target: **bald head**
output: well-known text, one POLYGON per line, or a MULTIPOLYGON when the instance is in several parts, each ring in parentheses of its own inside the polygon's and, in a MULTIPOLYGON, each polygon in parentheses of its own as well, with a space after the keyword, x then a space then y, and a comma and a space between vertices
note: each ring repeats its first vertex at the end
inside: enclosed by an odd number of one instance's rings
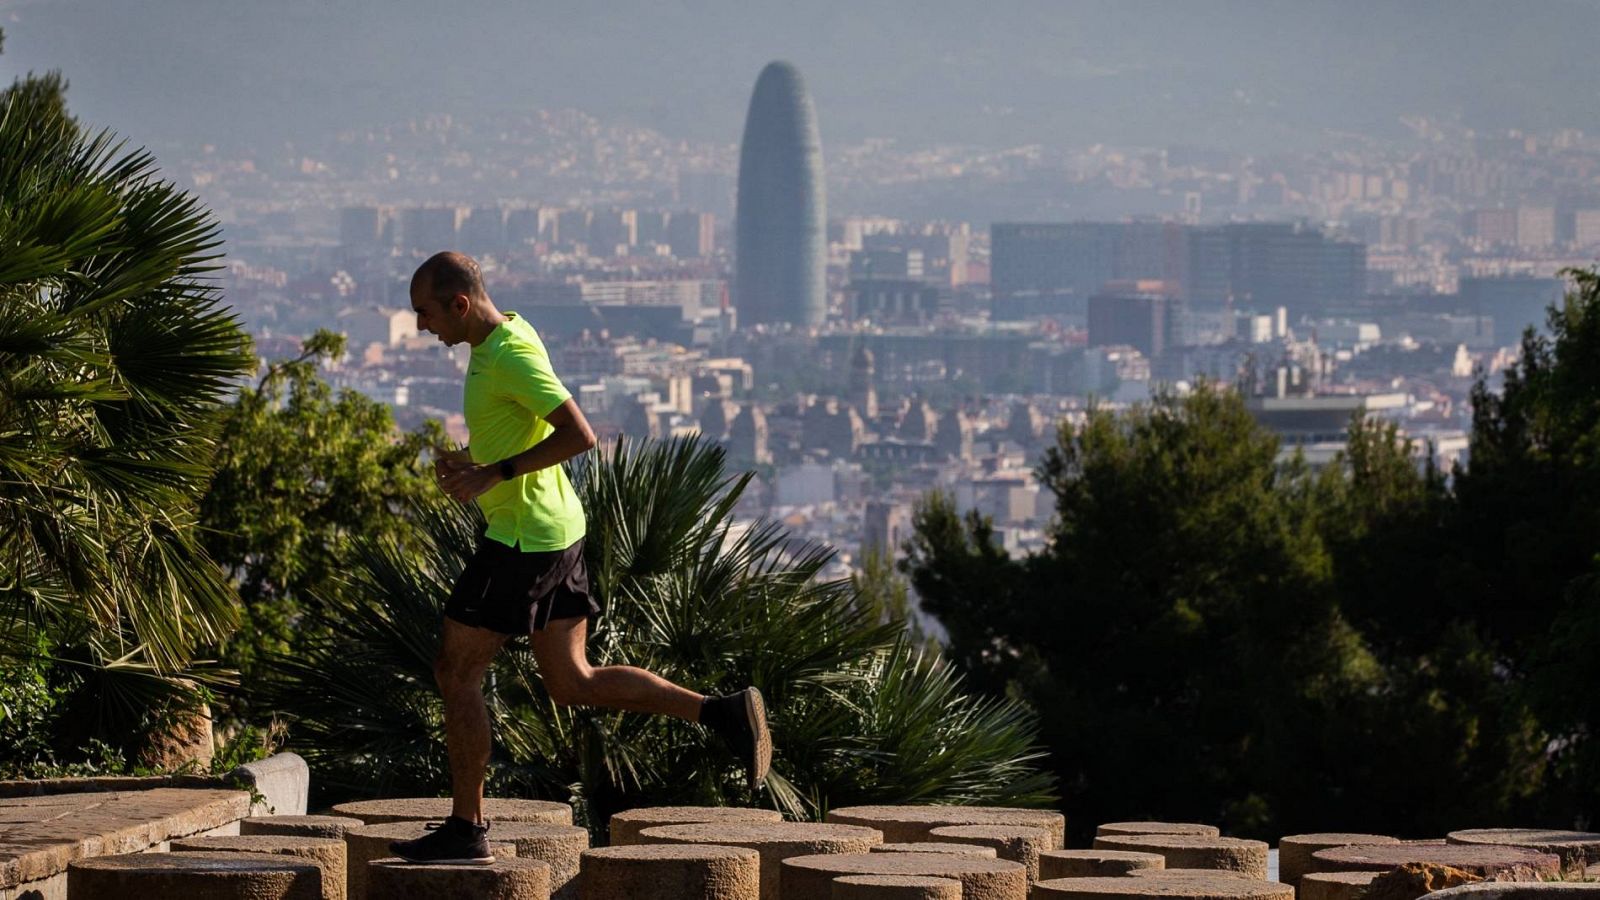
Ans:
POLYGON ((445 302, 461 293, 476 302, 487 297, 483 283, 480 267, 472 257, 458 252, 446 251, 435 254, 424 262, 416 271, 411 279, 410 290, 413 297, 426 297, 445 302))

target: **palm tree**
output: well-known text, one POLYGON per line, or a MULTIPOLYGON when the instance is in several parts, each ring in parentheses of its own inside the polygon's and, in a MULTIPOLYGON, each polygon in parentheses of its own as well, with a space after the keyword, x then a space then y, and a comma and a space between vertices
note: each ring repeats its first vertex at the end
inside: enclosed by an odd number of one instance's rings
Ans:
POLYGON ((22 80, 0 95, 0 667, 11 672, 49 670, 53 680, 78 685, 71 695, 78 736, 122 737, 158 701, 191 692, 197 654, 226 635, 237 616, 235 596, 227 581, 199 547, 194 528, 196 501, 207 480, 212 422, 234 380, 252 361, 244 337, 206 277, 218 246, 216 225, 195 200, 155 177, 155 160, 145 151, 128 151, 107 133, 87 134, 63 112, 60 78, 53 76, 22 80))
MULTIPOLYGON (((833 551, 793 540, 776 525, 735 528, 730 514, 751 475, 725 475, 722 451, 691 438, 659 443, 619 442, 573 467, 589 518, 588 562, 593 591, 606 609, 589 644, 593 662, 638 664, 701 691, 720 692, 755 683, 767 696, 780 743, 768 787, 772 804, 794 818, 818 817, 831 806, 876 802, 1043 804, 1052 800, 1052 780, 1040 772, 1031 716, 1011 701, 971 699, 945 665, 914 650, 904 638, 903 623, 879 624, 876 609, 859 602, 852 582, 817 580, 833 551)), ((311 613, 330 637, 276 662, 267 705, 292 721, 290 746, 308 757, 323 788, 341 796, 439 792, 447 785, 441 715, 430 667, 443 603, 482 526, 476 511, 437 501, 415 510, 424 552, 407 556, 391 541, 360 541, 348 580, 311 613)), ((496 661, 486 688, 497 734, 491 791, 571 801, 597 830, 615 810, 647 803, 735 804, 750 801, 733 768, 706 762, 724 758, 698 729, 664 718, 556 706, 549 701, 527 650, 515 648, 496 661)))

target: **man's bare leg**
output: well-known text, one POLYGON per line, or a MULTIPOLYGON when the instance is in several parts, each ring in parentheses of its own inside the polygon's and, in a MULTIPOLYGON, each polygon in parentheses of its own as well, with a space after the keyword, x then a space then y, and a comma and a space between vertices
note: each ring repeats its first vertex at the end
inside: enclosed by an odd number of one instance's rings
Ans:
POLYGON ((453 816, 480 825, 483 821, 483 792, 492 739, 490 725, 482 689, 483 676, 494 657, 508 636, 486 629, 473 627, 445 618, 442 643, 434 664, 435 675, 444 702, 446 734, 452 782, 453 816))
POLYGON ((630 666, 592 667, 587 660, 586 645, 588 619, 578 617, 549 621, 544 629, 530 632, 530 644, 545 686, 553 701, 560 705, 596 706, 636 712, 671 715, 691 722, 698 721, 704 697, 643 669, 630 666))

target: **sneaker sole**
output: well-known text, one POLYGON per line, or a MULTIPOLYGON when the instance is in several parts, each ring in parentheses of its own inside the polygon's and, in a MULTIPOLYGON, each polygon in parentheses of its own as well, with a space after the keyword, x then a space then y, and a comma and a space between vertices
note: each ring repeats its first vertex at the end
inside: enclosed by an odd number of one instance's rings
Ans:
POLYGON ((748 772, 750 787, 752 791, 765 781, 770 769, 772 743, 763 696, 757 688, 751 687, 745 693, 747 717, 754 740, 754 757, 748 772))
POLYGON ((497 859, 493 856, 474 858, 430 859, 419 859, 402 856, 397 857, 408 864, 473 866, 478 865, 492 865, 497 859))

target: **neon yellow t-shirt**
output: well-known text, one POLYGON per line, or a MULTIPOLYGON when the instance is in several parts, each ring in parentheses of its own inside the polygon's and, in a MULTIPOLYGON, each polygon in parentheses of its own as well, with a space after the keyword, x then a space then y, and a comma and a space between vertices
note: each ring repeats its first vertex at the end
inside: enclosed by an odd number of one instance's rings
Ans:
MULTIPOLYGON (((520 453, 546 438, 554 429, 544 418, 572 396, 553 371, 546 349, 533 327, 514 313, 507 313, 508 319, 496 327, 482 343, 472 349, 465 384, 464 413, 470 435, 469 450, 474 463, 493 463, 520 453)), ((565 549, 585 535, 586 523, 581 503, 560 464, 498 484, 476 499, 487 520, 487 537, 527 552, 565 549)))

